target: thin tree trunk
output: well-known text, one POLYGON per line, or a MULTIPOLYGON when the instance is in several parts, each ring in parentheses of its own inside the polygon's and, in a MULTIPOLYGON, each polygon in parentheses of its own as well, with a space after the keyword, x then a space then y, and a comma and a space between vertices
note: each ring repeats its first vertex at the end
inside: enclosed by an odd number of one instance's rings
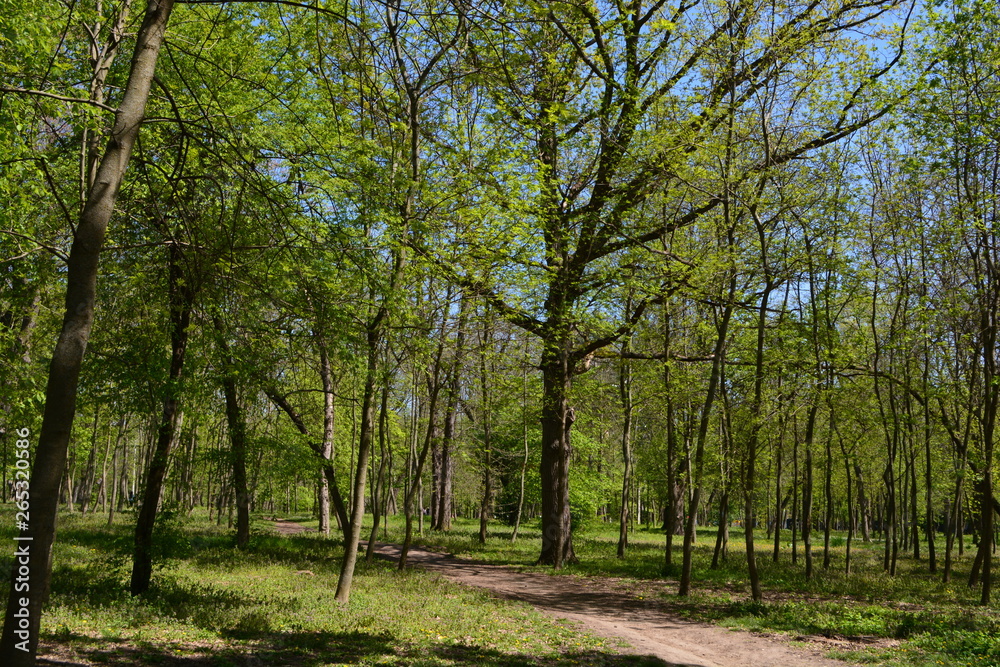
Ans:
POLYGON ((438 437, 438 428, 436 420, 437 404, 441 386, 440 380, 441 362, 444 346, 443 336, 438 347, 432 370, 428 379, 428 425, 424 442, 419 452, 413 451, 411 456, 413 468, 412 480, 404 499, 405 529, 404 539, 398 563, 398 569, 403 570, 407 563, 408 552, 412 544, 413 532, 413 502, 419 496, 422 500, 422 491, 421 478, 425 461, 433 440, 438 437))
POLYGON ((91 447, 80 492, 81 514, 85 515, 90 507, 92 494, 96 476, 96 454, 98 446, 97 440, 99 424, 100 402, 95 405, 94 423, 92 429, 91 447))
POLYGON ((362 402, 361 420, 349 526, 345 533, 344 551, 335 598, 338 602, 345 603, 349 601, 365 506, 365 492, 368 464, 375 427, 374 402, 381 341, 381 321, 385 316, 384 306, 373 323, 369 325, 366 337, 367 341, 367 362, 362 402))
POLYGON ((848 533, 846 542, 845 561, 845 566, 844 570, 847 575, 851 575, 851 555, 853 538, 856 532, 857 515, 854 510, 852 492, 853 485, 852 480, 850 457, 842 439, 838 434, 838 439, 843 458, 845 472, 848 516, 848 533))
POLYGON ((113 522, 118 500, 118 492, 121 486, 119 476, 118 466, 119 454, 119 449, 124 449, 120 439, 116 444, 112 457, 111 492, 108 505, 108 518, 107 525, 112 526, 113 522))
POLYGON ((453 452, 457 435, 457 424, 464 355, 468 299, 463 295, 460 299, 454 354, 449 370, 447 393, 447 399, 444 406, 444 420, 443 436, 440 442, 440 475, 436 492, 437 507, 436 512, 436 522, 432 520, 432 529, 445 532, 450 530, 454 508, 453 491, 454 461, 453 452))
POLYGON ((867 544, 871 543, 870 522, 870 507, 868 499, 865 494, 864 478, 862 469, 859 462, 856 459, 853 465, 854 471, 854 478, 856 482, 858 501, 859 521, 861 529, 863 542, 867 544))
POLYGON ((526 471, 529 459, 529 447, 527 405, 527 338, 525 344, 525 365, 522 371, 522 436, 524 452, 519 478, 519 493, 511 539, 512 542, 516 541, 521 521, 525 494, 525 485, 526 471))
POLYGON ((378 422, 379 454, 379 464, 377 472, 372 472, 375 479, 371 500, 373 520, 369 538, 366 546, 365 561, 370 563, 374 557, 374 549, 382 514, 386 461, 389 448, 387 442, 389 435, 388 412, 388 401, 392 378, 387 372, 383 380, 378 422))
POLYGON ((805 575, 808 580, 813 576, 813 558, 811 540, 813 488, 813 470, 812 449, 813 445, 816 419, 819 407, 815 399, 809 410, 806 428, 804 447, 805 447, 804 470, 805 477, 802 495, 802 524, 801 528, 802 534, 803 553, 805 561, 805 575))
POLYGON ((236 381, 237 374, 235 361, 229 344, 226 339, 227 333, 220 318, 213 318, 218 338, 219 349, 223 359, 222 367, 223 371, 222 384, 226 407, 226 415, 231 446, 230 455, 237 522, 237 548, 245 548, 249 541, 249 493, 247 481, 246 458, 246 419, 242 408, 239 403, 236 381))
POLYGON ((493 494, 492 481, 492 407, 489 379, 487 373, 487 349, 492 349, 493 337, 493 329, 491 319, 484 323, 480 345, 480 386, 482 405, 483 448, 483 491, 480 506, 480 518, 479 541, 482 545, 486 543, 493 494))
POLYGON ((834 407, 830 398, 830 424, 825 442, 824 502, 824 543, 823 570, 830 569, 831 559, 830 544, 833 519, 833 498, 832 479, 833 469, 832 442, 834 433, 835 413, 834 407))
POLYGON ((779 559, 781 543, 781 534, 782 524, 784 520, 787 494, 783 498, 781 490, 782 468, 782 457, 783 453, 782 440, 779 435, 777 448, 776 459, 775 496, 775 518, 773 540, 773 545, 772 562, 777 563, 779 559))
POLYGON ((142 504, 137 518, 134 541, 135 547, 130 587, 131 594, 135 596, 146 592, 149 587, 152 571, 152 536, 170 453, 175 443, 181 426, 182 414, 179 404, 180 383, 187 347, 190 318, 196 294, 196 289, 182 268, 182 252, 178 245, 170 245, 169 250, 169 289, 172 351, 169 373, 164 392, 164 401, 155 446, 148 471, 142 504))
MULTIPOLYGON (((623 416, 623 421, 621 445, 624 466, 622 483, 620 515, 619 519, 620 527, 617 549, 617 558, 624 558, 628 544, 629 496, 631 489, 633 472, 632 468, 633 464, 631 436, 633 411, 632 389, 631 384, 632 376, 631 363, 623 357, 629 352, 630 337, 625 337, 622 347, 623 358, 621 362, 619 376, 619 392, 623 416)), ((626 309, 631 311, 631 299, 626 300, 626 309)))
POLYGON ((723 354, 728 334, 729 324, 734 307, 734 298, 736 287, 736 279, 732 278, 729 285, 729 296, 720 321, 717 327, 717 339, 713 351, 712 368, 707 392, 701 413, 694 458, 694 470, 690 480, 693 490, 687 514, 684 536, 682 568, 678 591, 679 596, 688 596, 690 592, 693 566, 693 554, 696 535, 697 518, 702 490, 705 446, 707 439, 711 413, 722 373, 723 354))
POLYGON ((793 472, 792 499, 791 558, 793 564, 797 563, 798 557, 797 543, 801 517, 800 513, 799 494, 801 483, 799 465, 799 457, 798 453, 799 445, 799 436, 798 423, 797 419, 793 415, 793 472))

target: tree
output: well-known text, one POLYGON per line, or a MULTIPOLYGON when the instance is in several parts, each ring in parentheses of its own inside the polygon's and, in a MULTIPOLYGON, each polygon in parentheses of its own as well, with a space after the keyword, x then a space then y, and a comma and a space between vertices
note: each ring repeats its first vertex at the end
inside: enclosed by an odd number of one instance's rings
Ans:
POLYGON ((93 319, 95 301, 98 260, 115 203, 141 124, 159 51, 173 6, 173 0, 150 0, 137 36, 129 77, 115 119, 107 146, 97 168, 93 187, 89 190, 73 236, 74 240, 67 262, 66 304, 62 328, 53 352, 46 391, 46 405, 37 447, 28 499, 33 517, 29 527, 21 536, 30 539, 28 562, 28 590, 18 590, 16 579, 12 579, 0 651, 0 658, 13 667, 35 664, 41 609, 51 570, 50 552, 54 538, 58 491, 66 460, 66 453, 75 411, 77 382, 93 319), (22 608, 28 610, 28 628, 21 630, 17 615, 22 608))
POLYGON ((724 181, 705 177, 705 169, 718 157, 719 133, 765 88, 816 57, 826 64, 819 78, 845 77, 849 84, 831 100, 812 108, 798 105, 799 92, 815 88, 816 80, 790 82, 779 96, 783 108, 771 118, 807 118, 805 129, 767 127, 759 142, 782 136, 781 147, 735 164, 725 183, 738 184, 847 136, 887 112, 883 107, 864 113, 858 103, 896 60, 876 65, 850 49, 849 31, 898 7, 893 0, 872 4, 849 1, 826 7, 805 3, 778 17, 748 2, 708 9, 696 17, 697 2, 670 7, 664 2, 611 6, 536 3, 523 10, 488 7, 476 13, 467 57, 482 65, 495 121, 484 123, 483 133, 505 137, 515 149, 504 172, 494 171, 481 187, 484 200, 492 190, 505 194, 515 187, 531 194, 525 205, 509 204, 502 219, 466 230, 461 241, 472 249, 456 270, 426 244, 417 249, 462 286, 485 299, 504 317, 542 340, 541 367, 544 385, 542 461, 543 540, 539 561, 557 566, 574 558, 570 529, 569 496, 570 433, 576 414, 569 403, 574 377, 587 368, 592 354, 616 341, 634 327, 658 292, 640 294, 629 312, 608 293, 640 268, 618 261, 624 251, 642 247, 721 208, 728 197, 724 181), (657 192, 665 199, 666 217, 638 214, 657 192), (497 264, 508 268, 502 281, 488 271, 497 264), (516 40, 509 37, 513 25, 519 26, 516 40))

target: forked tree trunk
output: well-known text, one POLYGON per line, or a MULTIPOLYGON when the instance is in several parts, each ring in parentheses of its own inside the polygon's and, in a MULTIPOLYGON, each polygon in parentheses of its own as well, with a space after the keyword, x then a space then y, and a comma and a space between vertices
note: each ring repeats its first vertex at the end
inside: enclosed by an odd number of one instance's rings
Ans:
POLYGON ((35 663, 43 595, 49 584, 51 547, 54 539, 59 486, 65 467, 67 449, 74 419, 79 372, 93 322, 99 256, 107 228, 144 113, 159 51, 174 0, 150 0, 138 34, 129 76, 106 149, 76 228, 67 264, 65 309, 61 331, 50 361, 45 407, 35 457, 29 495, 31 518, 29 527, 21 532, 18 544, 27 548, 27 590, 12 576, 3 633, 0 643, 0 662, 9 667, 28 667, 35 663), (24 608, 27 614, 27 628, 21 628, 19 615, 24 608))

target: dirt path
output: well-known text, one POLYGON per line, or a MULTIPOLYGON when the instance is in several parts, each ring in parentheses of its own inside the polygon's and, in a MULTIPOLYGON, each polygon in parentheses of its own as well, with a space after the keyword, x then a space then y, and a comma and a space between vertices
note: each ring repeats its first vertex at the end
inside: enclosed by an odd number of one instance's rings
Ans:
MULTIPOLYGON (((613 580, 595 579, 530 572, 519 572, 513 568, 462 559, 414 547, 409 552, 408 559, 411 564, 454 582, 487 589, 499 597, 526 602, 550 616, 577 622, 587 631, 604 638, 625 640, 636 654, 655 656, 671 667, 848 667, 848 663, 825 658, 821 649, 793 647, 783 638, 730 630, 685 620, 664 612, 656 606, 623 591, 613 580)), ((376 554, 398 561, 399 545, 376 543, 376 554)), ((278 526, 279 533, 290 534, 304 530, 301 526, 287 521, 278 526)))
POLYGON ((272 519, 273 526, 279 535, 292 535, 304 532, 316 532, 314 529, 308 528, 294 521, 287 519, 272 519))
MULTIPOLYGON (((822 650, 794 647, 779 638, 725 629, 684 620, 659 610, 656 606, 615 589, 613 583, 577 577, 518 571, 508 567, 461 559, 415 547, 408 552, 409 563, 454 582, 488 589, 500 597, 527 602, 547 615, 580 623, 582 628, 596 635, 612 639, 622 639, 632 646, 636 654, 656 656, 672 667, 847 667, 847 663, 825 658, 822 650)), ((375 551, 385 558, 398 559, 399 545, 378 543, 375 551)))

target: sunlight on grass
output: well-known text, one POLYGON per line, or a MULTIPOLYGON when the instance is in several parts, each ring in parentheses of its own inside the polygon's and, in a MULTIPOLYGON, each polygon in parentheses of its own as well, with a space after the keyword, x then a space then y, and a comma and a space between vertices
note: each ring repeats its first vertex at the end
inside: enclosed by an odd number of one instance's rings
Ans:
MULTIPOLYGON (((957 560, 951 584, 941 584, 940 574, 929 574, 926 563, 901 555, 895 578, 882 571, 882 542, 865 545, 858 539, 852 545, 852 574, 843 573, 846 551, 843 535, 832 540, 830 569, 822 569, 822 543, 813 546, 814 576, 806 579, 803 552, 799 544, 797 563, 791 563, 791 545, 782 548, 778 563, 772 562, 772 542, 758 539, 758 563, 765 592, 764 605, 750 602, 742 531, 735 527, 730 531, 728 554, 717 570, 710 567, 716 532, 714 527, 700 529, 694 564, 695 591, 688 599, 676 596, 681 538, 674 538, 674 569, 664 572, 664 537, 661 531, 641 529, 630 534, 630 546, 624 559, 616 558, 618 531, 616 524, 598 524, 572 538, 579 561, 558 571, 533 565, 541 543, 538 525, 522 526, 517 543, 510 543, 510 527, 496 526, 484 545, 478 542, 479 521, 457 519, 449 534, 426 531, 415 543, 457 556, 561 575, 612 577, 638 598, 655 601, 663 609, 696 620, 707 621, 738 629, 827 638, 849 648, 832 648, 830 655, 859 663, 897 667, 906 665, 967 666, 1000 665, 1000 611, 997 604, 985 609, 978 606, 978 591, 965 586, 975 549, 967 548, 965 557, 957 560)), ((390 516, 388 538, 399 542, 402 538, 402 523, 390 516)))
MULTIPOLYGON (((343 607, 334 600, 341 551, 337 542, 312 533, 280 538, 258 519, 249 548, 237 552, 231 532, 215 526, 199 515, 183 522, 184 556, 174 558, 154 574, 152 589, 139 599, 127 595, 129 564, 125 557, 132 530, 127 517, 109 529, 101 517, 60 516, 60 531, 54 554, 53 594, 43 619, 42 644, 70 651, 75 659, 115 665, 159 664, 177 658, 199 658, 206 665, 244 664, 250 656, 267 665, 377 664, 382 665, 646 665, 641 658, 620 655, 617 646, 541 616, 527 605, 494 599, 480 591, 444 582, 439 577, 418 571, 397 572, 392 564, 379 560, 369 565, 359 561, 351 603, 343 607)), ((0 514, 0 526, 11 524, 6 512, 0 514)), ((0 537, 11 537, 10 530, 0 530, 0 537)))

